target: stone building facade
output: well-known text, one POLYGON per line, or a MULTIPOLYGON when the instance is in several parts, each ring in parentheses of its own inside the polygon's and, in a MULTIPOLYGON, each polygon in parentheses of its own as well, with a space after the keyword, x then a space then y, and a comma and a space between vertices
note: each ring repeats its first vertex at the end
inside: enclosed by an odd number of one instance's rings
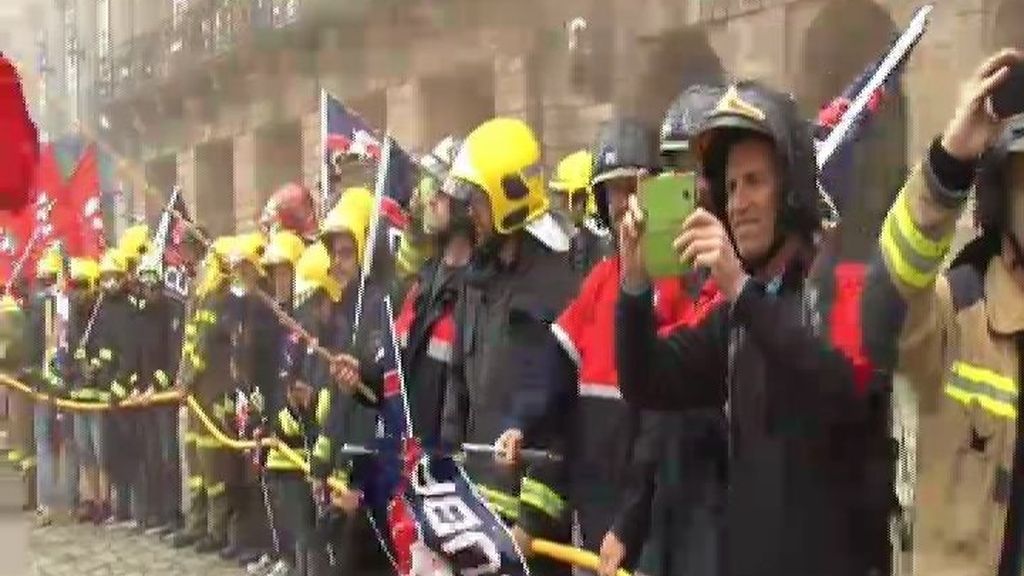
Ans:
MULTIPOLYGON (((884 49, 920 3, 909 0, 224 0, 47 0, 51 62, 77 62, 76 114, 83 124, 144 170, 147 181, 163 195, 177 182, 200 219, 218 234, 251 228, 266 197, 281 183, 295 179, 316 187, 321 157, 318 93, 324 87, 378 128, 387 128, 406 149, 419 153, 449 133, 464 134, 487 117, 506 114, 526 119, 542 137, 546 165, 589 142, 601 120, 622 112, 656 122, 674 95, 688 82, 755 77, 792 92, 809 115, 834 96, 884 49), (77 48, 77 58, 59 58, 70 44, 77 48)), ((946 120, 955 101, 957 82, 988 52, 1001 45, 1024 45, 1024 0, 944 0, 936 3, 929 30, 910 61, 900 88, 860 149, 856 202, 844 208, 843 251, 854 258, 867 256, 882 218, 906 172, 946 120)), ((162 200, 126 181, 131 211, 155 216, 162 200)), ((48 123, 67 127, 69 105, 50 107, 48 123)), ((62 88, 61 97, 69 98, 67 66, 57 66, 62 88)))

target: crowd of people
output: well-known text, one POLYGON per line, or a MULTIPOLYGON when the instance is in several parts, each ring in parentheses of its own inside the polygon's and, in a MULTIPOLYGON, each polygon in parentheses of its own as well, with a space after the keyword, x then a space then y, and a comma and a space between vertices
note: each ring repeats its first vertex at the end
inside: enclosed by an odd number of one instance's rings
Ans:
POLYGON ((672 103, 658 132, 629 117, 608 120, 589 149, 567 155, 544 181, 539 142, 527 123, 506 117, 486 121, 462 140, 447 139, 424 158, 407 228, 394 254, 371 231, 375 197, 366 187, 344 189, 314 229, 274 221, 261 231, 206 240, 200 225, 184 244, 197 279, 184 303, 164 291, 160 255, 145 226, 132 227, 96 262, 73 258, 68 274, 67 357, 59 362, 55 286, 64 274, 58 251, 40 258, 31 291, 24 296, 26 353, 20 376, 46 395, 112 404, 109 411, 66 411, 22 397, 15 460, 35 461, 32 505, 47 524, 61 501, 72 503, 77 521, 129 528, 166 539, 168 545, 239 561, 254 575, 394 574, 350 479, 350 458, 341 447, 373 443, 394 325, 413 435, 426 446, 454 452, 465 443, 494 445, 494 457, 466 457, 465 468, 475 487, 511 529, 532 575, 571 575, 572 567, 530 552, 532 538, 575 543, 599 555, 602 576, 623 568, 650 575, 865 575, 893 573, 895 556, 910 554, 918 574, 1020 574, 1024 527, 1024 465, 1018 387, 1024 378, 1024 124, 993 116, 987 98, 1024 55, 1008 49, 989 58, 964 84, 956 113, 911 174, 884 222, 873 262, 843 262, 830 250, 812 132, 792 97, 756 82, 690 86, 672 103), (696 176, 696 207, 683 221, 671 248, 686 273, 653 279, 648 270, 647 214, 637 196, 651 179, 686 174, 696 176), (893 375, 899 372, 919 394, 922 414, 912 538, 894 538, 896 456, 891 430, 893 375), (192 396, 220 429, 237 438, 275 437, 310 462, 309 474, 279 449, 240 451, 224 444, 197 415, 172 402, 117 408, 175 390, 192 396), (981 234, 945 268, 954 225, 975 188, 981 234), (525 459, 526 448, 562 457, 525 459))

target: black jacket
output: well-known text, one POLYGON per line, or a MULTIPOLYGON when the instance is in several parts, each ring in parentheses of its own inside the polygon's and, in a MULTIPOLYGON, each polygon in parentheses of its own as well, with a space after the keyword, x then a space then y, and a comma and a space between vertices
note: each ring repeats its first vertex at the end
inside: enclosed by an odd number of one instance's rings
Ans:
POLYGON ((427 447, 436 445, 440 437, 445 389, 449 367, 452 343, 448 329, 454 331, 453 310, 464 280, 462 270, 453 270, 447 277, 439 278, 442 273, 440 260, 434 258, 427 261, 419 271, 414 285, 406 299, 413 299, 406 302, 398 320, 399 339, 402 343, 402 360, 414 436, 420 438, 427 447), (443 327, 443 321, 452 323, 443 327), (404 318, 408 310, 409 318, 404 318))
POLYGON ((109 391, 115 401, 123 398, 132 390, 131 376, 138 372, 139 348, 139 339, 136 333, 137 324, 136 309, 128 294, 123 291, 105 295, 98 309, 92 337, 95 341, 96 357, 89 360, 95 368, 93 374, 95 386, 102 391, 109 391))
POLYGON ((886 538, 885 534, 860 535, 852 517, 861 486, 850 476, 847 455, 850 428, 866 421, 867 401, 857 394, 851 362, 810 326, 818 326, 801 270, 794 267, 784 277, 777 295, 770 294, 759 282, 749 281, 733 305, 720 307, 695 328, 679 328, 663 340, 656 337, 649 290, 638 296, 622 291, 617 312, 616 351, 621 389, 627 401, 642 408, 667 410, 723 406, 728 400, 729 428, 729 483, 726 510, 723 573, 730 575, 859 575, 867 572, 861 548, 873 544, 865 539, 886 538))
MULTIPOLYGON (((456 305, 455 320, 457 329, 450 376, 447 384, 442 431, 443 442, 456 448, 465 442, 491 444, 504 432, 516 392, 528 383, 542 381, 548 377, 546 357, 554 340, 548 328, 578 289, 578 277, 571 268, 568 254, 551 250, 523 231, 516 261, 508 267, 493 262, 471 263, 462 292, 456 305)), ((466 460, 466 470, 483 493, 505 517, 518 516, 519 473, 497 466, 489 456, 474 456, 466 460)), ((564 440, 564 436, 553 434, 549 438, 552 442, 564 440)), ((561 446, 547 445, 540 447, 561 450, 561 446)))

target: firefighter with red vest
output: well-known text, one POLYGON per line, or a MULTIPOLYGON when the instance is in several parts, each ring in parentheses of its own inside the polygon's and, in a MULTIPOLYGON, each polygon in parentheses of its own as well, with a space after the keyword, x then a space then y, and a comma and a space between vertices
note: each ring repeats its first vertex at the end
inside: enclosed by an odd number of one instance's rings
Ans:
MULTIPOLYGON (((636 493, 650 490, 650 481, 640 475, 648 472, 656 437, 646 421, 623 401, 618 386, 614 357, 614 316, 620 273, 619 259, 613 256, 601 260, 586 277, 578 293, 551 326, 550 372, 543 381, 525 383, 519 392, 509 427, 495 443, 505 462, 515 462, 523 443, 540 447, 567 437, 575 440, 568 451, 572 456, 567 470, 555 470, 555 466, 537 467, 522 481, 525 504, 554 502, 543 484, 568 484, 571 505, 577 513, 585 547, 594 551, 615 546, 628 552, 628 558, 618 558, 616 563, 634 564, 646 538, 650 496, 636 493), (646 501, 647 509, 629 507, 629 502, 646 501)), ((628 199, 636 193, 638 184, 659 171, 656 137, 638 121, 617 118, 603 125, 594 148, 593 184, 598 214, 607 228, 617 224, 625 213, 628 199)), ((655 295, 658 323, 668 325, 680 321, 690 304, 678 277, 657 282, 655 295)))

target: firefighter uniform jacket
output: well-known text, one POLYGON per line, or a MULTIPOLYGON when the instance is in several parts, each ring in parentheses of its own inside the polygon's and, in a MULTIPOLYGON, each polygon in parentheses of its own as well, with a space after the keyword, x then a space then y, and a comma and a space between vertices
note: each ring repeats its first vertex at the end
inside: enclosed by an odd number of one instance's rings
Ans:
MULTIPOLYGON (((649 511, 649 492, 646 498, 635 493, 653 489, 651 472, 645 464, 658 461, 653 455, 658 438, 650 427, 641 434, 641 416, 622 401, 614 361, 614 314, 620 274, 618 258, 606 258, 596 265, 581 286, 579 293, 551 326, 551 331, 560 346, 553 363, 569 366, 567 370, 554 367, 544 383, 527 383, 516 396, 513 426, 523 430, 531 444, 541 423, 573 422, 566 432, 573 438, 568 475, 569 493, 580 516, 586 545, 595 549, 614 521, 631 557, 641 549, 646 531, 645 513, 642 509, 645 500, 649 511), (601 487, 603 498, 596 495, 594 484, 601 487), (550 397, 559 394, 569 396, 561 401, 550 397), (629 505, 641 506, 640 510, 626 510, 629 505), (566 410, 552 410, 555 405, 566 410)), ((679 323, 689 311, 689 300, 678 279, 657 282, 655 299, 657 323, 663 326, 679 323)), ((532 474, 523 483, 525 505, 554 516, 564 504, 537 484, 541 479, 532 474)), ((519 511, 522 520, 525 507, 519 511)))
MULTIPOLYGON (((270 424, 275 437, 297 452, 308 462, 310 458, 310 448, 316 440, 320 423, 315 421, 313 411, 300 409, 288 405, 286 397, 288 388, 300 374, 301 368, 305 358, 306 348, 296 333, 285 333, 281 345, 279 359, 280 368, 276 374, 280 393, 271 403, 273 419, 270 424)), ((273 447, 268 454, 266 466, 269 470, 280 471, 300 471, 299 467, 288 459, 277 449, 273 447)))
POLYGON ((421 269, 403 304, 402 309, 395 321, 396 334, 402 350, 403 372, 406 378, 406 389, 414 436, 422 440, 425 446, 434 446, 439 442, 446 381, 452 355, 452 345, 455 334, 453 311, 463 279, 463 271, 446 269, 439 259, 430 259, 421 269))
POLYGON ((805 279, 805 268, 795 260, 784 273, 766 286, 751 278, 731 305, 714 308, 696 327, 681 326, 658 338, 650 288, 639 294, 621 290, 616 315, 615 346, 620 388, 626 401, 640 408, 664 410, 725 407, 729 425, 729 484, 725 515, 723 573, 729 575, 811 574, 860 575, 877 568, 875 551, 888 540, 884 514, 878 522, 867 522, 861 509, 864 487, 862 445, 872 433, 888 434, 886 427, 872 432, 870 416, 876 389, 862 379, 873 375, 857 370, 847 351, 834 346, 825 333, 814 285, 805 279))
POLYGON ((1000 256, 981 257, 939 273, 970 186, 960 187, 942 180, 934 164, 954 162, 935 143, 927 160, 911 175, 886 218, 879 241, 881 257, 873 266, 864 305, 865 327, 875 342, 877 355, 891 358, 898 351, 898 367, 917 391, 921 408, 914 532, 914 570, 923 574, 980 576, 1012 573, 1006 569, 1021 552, 1020 535, 1024 476, 1019 389, 1024 376, 1024 291, 1000 256))
POLYGON ((27 360, 29 379, 33 386, 40 392, 55 394, 64 394, 63 383, 56 373, 47 366, 47 359, 51 357, 52 351, 47 350, 47 315, 49 307, 51 311, 55 301, 53 288, 36 292, 32 297, 27 307, 27 320, 26 325, 28 346, 27 353, 27 360))
MULTIPOLYGON (((457 331, 451 371, 447 386, 441 437, 445 443, 457 447, 466 442, 491 444, 504 430, 516 391, 528 383, 546 378, 544 357, 551 340, 549 326, 579 287, 566 253, 554 252, 526 233, 522 233, 516 260, 508 266, 495 262, 485 265, 471 263, 463 290, 456 305, 455 320, 457 331)), ((518 517, 520 479, 518 473, 498 466, 489 458, 479 456, 467 459, 466 469, 485 498, 506 518, 518 517)))
POLYGON ((110 399, 115 402, 125 399, 135 384, 132 380, 132 375, 137 373, 139 356, 136 326, 135 306, 129 295, 124 290, 104 295, 97 313, 92 337, 95 341, 96 355, 88 359, 97 389, 110 394, 110 399))
POLYGON ((138 329, 136 333, 140 346, 138 377, 138 388, 142 390, 152 388, 159 392, 168 390, 173 381, 174 371, 172 367, 171 326, 171 316, 173 312, 170 301, 164 294, 151 297, 141 296, 135 298, 138 317, 138 329))
MULTIPOLYGON (((235 405, 233 395, 234 385, 230 368, 233 297, 225 288, 198 298, 191 320, 185 327, 185 340, 182 351, 183 360, 181 382, 187 392, 193 395, 203 410, 222 431, 232 430, 235 405)), ((237 485, 241 480, 242 467, 235 454, 219 444, 213 436, 204 431, 196 435, 195 442, 199 449, 217 449, 221 453, 210 462, 216 470, 210 472, 211 478, 205 479, 215 485, 237 485)))
MULTIPOLYGON (((376 436, 377 408, 357 392, 350 394, 339 391, 331 376, 329 364, 317 355, 307 355, 303 372, 309 383, 318 389, 316 404, 316 421, 321 423, 319 434, 313 448, 311 471, 314 477, 323 478, 333 474, 343 480, 347 479, 347 466, 339 466, 339 461, 347 461, 347 456, 340 459, 338 453, 345 443, 368 447, 376 436)), ((391 345, 385 338, 386 314, 381 293, 368 283, 365 288, 358 336, 354 348, 352 338, 358 293, 355 280, 344 291, 339 302, 332 305, 328 323, 317 323, 315 328, 319 343, 333 353, 346 352, 360 360, 361 380, 374 391, 378 399, 383 388, 383 373, 378 361, 384 345, 391 345)))
POLYGON ((97 357, 98 350, 95 343, 95 327, 89 337, 83 342, 83 336, 87 328, 94 305, 94 300, 74 302, 72 320, 69 329, 69 346, 73 351, 72 372, 69 383, 69 398, 86 401, 104 401, 109 399, 109 393, 104 389, 98 389, 89 365, 89 359, 97 357))

